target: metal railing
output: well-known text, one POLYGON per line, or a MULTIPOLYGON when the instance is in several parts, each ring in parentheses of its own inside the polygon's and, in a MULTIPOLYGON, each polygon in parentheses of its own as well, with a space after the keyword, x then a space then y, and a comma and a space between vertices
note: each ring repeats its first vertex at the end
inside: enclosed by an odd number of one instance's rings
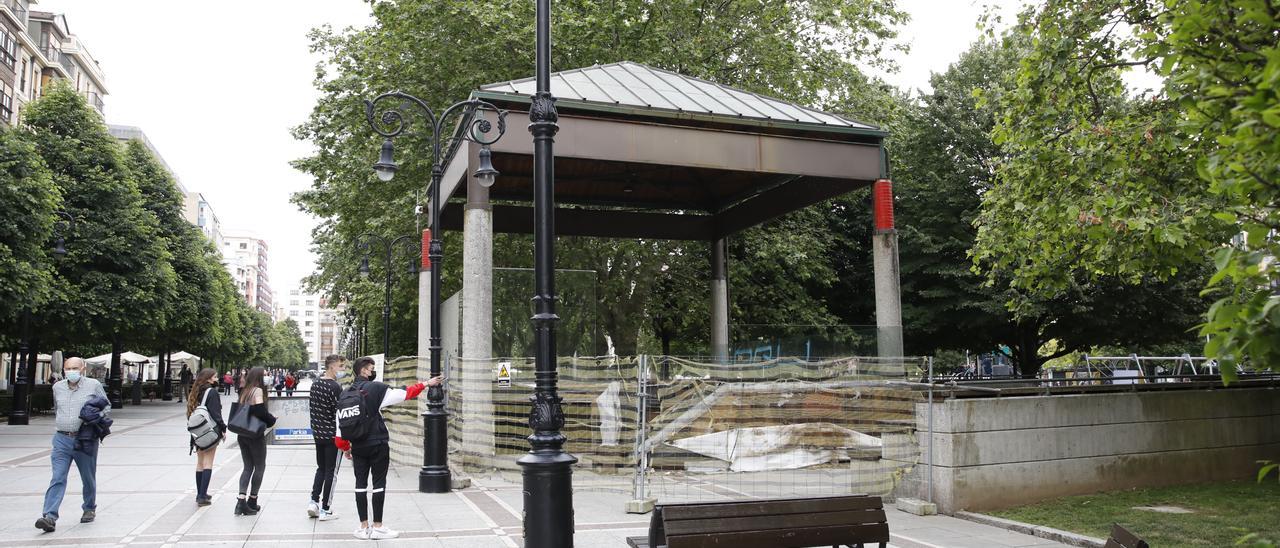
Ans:
POLYGON ((22 26, 25 27, 28 22, 28 10, 21 5, 17 0, 4 0, 3 5, 7 6, 13 13, 22 26))
POLYGON ((86 91, 84 94, 89 104, 95 108, 100 113, 104 113, 104 102, 100 93, 90 91, 86 91))

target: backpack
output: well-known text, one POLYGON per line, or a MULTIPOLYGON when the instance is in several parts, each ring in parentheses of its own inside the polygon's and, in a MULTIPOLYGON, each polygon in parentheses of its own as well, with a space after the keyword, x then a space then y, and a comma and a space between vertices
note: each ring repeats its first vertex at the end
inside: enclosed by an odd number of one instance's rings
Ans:
POLYGON ((210 388, 205 390, 201 405, 196 408, 189 417, 187 423, 187 429, 191 436, 193 443, 197 449, 203 451, 215 446, 219 442, 221 437, 217 430, 217 424, 205 406, 209 393, 214 389, 210 388))
POLYGON ((361 441, 368 438, 377 428, 376 423, 375 412, 370 411, 366 403, 368 392, 354 383, 341 393, 337 401, 335 414, 341 433, 342 438, 351 441, 361 441))

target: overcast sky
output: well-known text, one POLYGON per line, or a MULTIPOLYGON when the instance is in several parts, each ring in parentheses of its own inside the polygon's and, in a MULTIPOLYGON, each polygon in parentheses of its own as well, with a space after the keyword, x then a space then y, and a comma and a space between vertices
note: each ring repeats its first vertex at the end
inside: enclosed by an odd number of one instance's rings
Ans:
MULTIPOLYGON (((106 116, 108 123, 141 126, 187 189, 205 193, 226 230, 252 231, 269 242, 271 286, 278 290, 294 285, 313 269, 309 231, 317 222, 288 203, 290 193, 308 188, 309 178, 289 167, 289 161, 309 154, 309 144, 294 141, 288 131, 306 119, 317 95, 312 83, 316 58, 308 50, 307 31, 324 23, 339 28, 370 23, 368 4, 362 0, 260 0, 242 3, 159 0, 41 0, 33 9, 65 14, 71 31, 79 36, 100 64, 107 78, 106 116)), ((1020 0, 899 0, 913 20, 902 32, 912 51, 898 59, 902 70, 885 78, 902 88, 927 89, 930 71, 942 71, 979 35, 975 25, 986 4, 1016 6, 1020 0)))

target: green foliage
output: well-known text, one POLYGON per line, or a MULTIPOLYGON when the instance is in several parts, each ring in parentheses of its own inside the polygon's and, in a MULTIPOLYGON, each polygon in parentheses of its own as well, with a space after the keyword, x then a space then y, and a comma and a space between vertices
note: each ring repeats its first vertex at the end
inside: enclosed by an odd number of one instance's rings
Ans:
POLYGON ((275 324, 274 328, 275 334, 273 338, 274 348, 272 364, 289 369, 299 369, 307 366, 309 358, 305 342, 296 322, 291 319, 286 319, 275 324))
POLYGON ((1280 52, 1275 38, 1280 21, 1275 4, 1266 0, 1065 0, 1025 10, 1008 39, 1029 45, 1018 72, 996 100, 1000 117, 992 135, 1007 157, 998 165, 996 185, 985 195, 974 256, 993 283, 1008 281, 1016 291, 1009 304, 1021 316, 1039 295, 1059 293, 1081 283, 1109 277, 1132 283, 1169 279, 1205 264, 1211 253, 1216 272, 1208 284, 1217 300, 1210 308, 1202 333, 1211 337, 1204 351, 1225 363, 1224 374, 1233 375, 1232 363, 1246 357, 1258 368, 1280 366, 1280 307, 1274 291, 1280 281, 1273 264, 1280 252, 1275 230, 1280 227, 1280 140, 1276 83, 1280 80, 1280 52), (1147 67, 1163 77, 1162 88, 1133 98, 1121 78, 1133 66, 1147 67))
MULTIPOLYGON (((360 260, 354 248, 355 237, 366 231, 388 237, 420 229, 422 221, 413 216, 431 167, 423 137, 400 137, 401 169, 392 183, 378 183, 369 167, 379 145, 366 125, 361 100, 387 90, 402 89, 441 107, 461 99, 480 84, 530 76, 533 65, 533 4, 494 0, 374 2, 375 26, 338 32, 323 28, 312 33, 313 49, 326 58, 317 68, 316 84, 322 95, 308 121, 295 130, 295 136, 312 142, 318 152, 294 165, 314 177, 313 188, 293 197, 301 208, 327 221, 312 234, 320 270, 307 280, 310 287, 349 301, 358 311, 378 313, 383 303, 379 264, 367 282, 353 275, 360 260)), ((843 109, 879 104, 881 91, 858 69, 859 65, 885 66, 884 53, 894 46, 895 28, 906 18, 893 2, 820 0, 808 2, 749 0, 709 3, 691 0, 661 2, 569 1, 555 3, 553 65, 559 69, 630 60, 825 108, 843 109)), ((687 310, 708 311, 706 244, 573 238, 559 241, 557 267, 595 270, 600 328, 622 355, 637 351, 641 331, 677 329, 693 342, 678 352, 693 352, 705 325, 671 322, 687 310), (657 284, 662 283, 662 301, 653 301, 657 284)), ((805 212, 733 237, 730 261, 736 289, 734 317, 765 321, 830 323, 833 316, 812 292, 833 285, 837 272, 805 238, 829 243, 834 240, 820 213, 805 212)), ((399 276, 394 289, 392 349, 414 345, 416 282, 399 276)), ((496 267, 531 267, 531 239, 525 236, 497 235, 494 241, 496 267)), ((460 236, 445 234, 445 296, 458 287, 460 236)), ((370 341, 380 340, 380 322, 370 321, 370 341)), ((517 123, 505 139, 525 139, 517 123)), ((583 333, 584 326, 565 326, 570 332, 583 333)))
POLYGON ((38 308, 49 298, 53 260, 49 245, 55 218, 54 212, 61 206, 61 196, 48 171, 27 134, 20 131, 0 129, 0 303, 6 303, 0 309, 0 333, 8 332, 19 318, 22 309, 38 308))
POLYGON ((157 217, 143 206, 143 198, 114 138, 109 134, 99 115, 89 108, 84 98, 66 84, 58 83, 46 89, 45 95, 25 108, 23 120, 32 133, 32 138, 64 199, 64 209, 77 219, 67 235, 67 256, 56 262, 57 274, 51 298, 38 318, 46 342, 69 345, 99 342, 116 334, 128 338, 148 336, 163 326, 167 313, 166 304, 175 294, 175 277, 164 237, 159 233, 157 217))

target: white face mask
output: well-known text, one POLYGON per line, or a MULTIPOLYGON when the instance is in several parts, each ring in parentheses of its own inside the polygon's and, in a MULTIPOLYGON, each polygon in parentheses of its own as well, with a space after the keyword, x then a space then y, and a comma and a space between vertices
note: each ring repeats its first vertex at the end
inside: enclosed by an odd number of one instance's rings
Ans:
POLYGON ((348 371, 343 370, 339 370, 335 375, 337 379, 342 379, 348 376, 349 375, 348 371))

